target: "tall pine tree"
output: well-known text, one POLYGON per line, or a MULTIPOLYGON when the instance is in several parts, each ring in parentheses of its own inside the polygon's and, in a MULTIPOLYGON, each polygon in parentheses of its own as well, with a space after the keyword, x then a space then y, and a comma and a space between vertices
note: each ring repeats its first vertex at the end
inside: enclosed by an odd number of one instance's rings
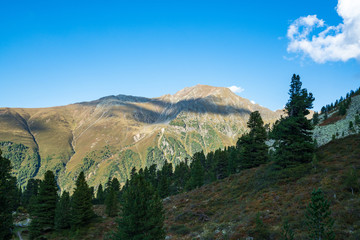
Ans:
POLYGON ((202 163, 202 159, 205 159, 205 157, 202 152, 198 154, 194 154, 192 162, 190 166, 190 177, 187 184, 187 189, 190 190, 200 187, 204 184, 204 169, 202 163))
POLYGON ((163 225, 164 223, 164 212, 161 199, 150 183, 146 181, 144 175, 135 174, 131 179, 127 188, 123 194, 121 208, 121 216, 118 220, 118 229, 114 236, 114 239, 125 240, 158 240, 165 239, 165 234, 163 225))
POLYGON ((76 182, 76 186, 74 192, 72 196, 71 205, 71 226, 73 229, 77 229, 85 224, 89 223, 90 220, 94 217, 94 213, 92 207, 92 193, 85 179, 85 176, 83 172, 81 172, 78 177, 76 182))
POLYGON ((71 211, 71 206, 70 197, 68 192, 64 191, 61 196, 56 206, 55 215, 55 229, 63 229, 70 228, 70 224, 71 216, 70 217, 71 211))
POLYGON ((40 184, 39 193, 36 198, 34 208, 31 215, 32 220, 29 228, 30 234, 31 239, 35 238, 41 234, 44 230, 54 229, 55 212, 58 195, 57 194, 57 190, 58 190, 56 181, 54 173, 51 171, 47 171, 44 176, 44 180, 40 184))
POLYGON ((267 134, 264 125, 263 121, 259 112, 255 111, 250 114, 250 117, 247 123, 248 128, 250 129, 249 133, 243 135, 237 142, 237 146, 240 152, 240 164, 241 169, 245 169, 259 166, 261 164, 265 163, 268 159, 268 147, 265 142, 267 139, 267 134))
POLYGON ((98 187, 96 198, 96 203, 99 204, 104 204, 105 198, 105 193, 103 189, 102 185, 101 183, 98 187))
POLYGON ((113 178, 110 185, 109 186, 109 190, 108 188, 106 198, 105 200, 106 210, 105 210, 107 215, 111 217, 117 216, 118 210, 119 199, 118 198, 120 189, 120 185, 118 180, 116 179, 118 178, 113 178))
POLYGON ((277 164, 284 168, 293 166, 302 163, 312 162, 313 157, 314 147, 311 130, 313 129, 312 122, 305 117, 309 114, 309 110, 313 107, 314 98, 312 93, 308 93, 307 89, 303 89, 302 86, 299 75, 294 74, 291 81, 289 93, 290 98, 285 107, 288 116, 282 119, 275 124, 272 134, 272 136, 276 141, 276 150, 275 155, 277 164))

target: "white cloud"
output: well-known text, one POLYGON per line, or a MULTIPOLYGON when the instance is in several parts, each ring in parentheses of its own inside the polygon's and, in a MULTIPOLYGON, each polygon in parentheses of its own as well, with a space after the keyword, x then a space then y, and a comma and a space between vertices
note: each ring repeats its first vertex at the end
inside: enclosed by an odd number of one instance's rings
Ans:
POLYGON ((360 59, 360 0, 338 0, 338 4, 336 9, 339 16, 343 18, 343 23, 341 23, 336 26, 327 26, 323 19, 318 19, 316 15, 309 15, 306 17, 301 17, 294 21, 289 27, 287 32, 287 36, 290 41, 287 50, 289 52, 301 52, 305 55, 308 56, 318 63, 324 63, 328 61, 346 61, 350 59, 360 59), (320 33, 316 34, 313 30, 321 28, 320 33))
POLYGON ((236 93, 240 93, 244 91, 245 90, 241 87, 237 86, 230 86, 232 87, 228 87, 232 92, 236 93))
POLYGON ((255 104, 257 103, 253 100, 249 101, 253 104, 255 104))

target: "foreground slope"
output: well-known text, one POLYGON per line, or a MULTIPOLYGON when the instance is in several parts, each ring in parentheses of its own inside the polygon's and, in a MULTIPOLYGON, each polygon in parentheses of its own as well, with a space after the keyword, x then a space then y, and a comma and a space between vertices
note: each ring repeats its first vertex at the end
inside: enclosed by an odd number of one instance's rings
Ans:
POLYGON ((60 187, 69 190, 80 171, 85 171, 90 186, 96 186, 100 183, 104 184, 109 178, 116 176, 123 184, 134 166, 138 169, 155 163, 161 166, 164 160, 177 164, 181 161, 199 151, 207 152, 230 145, 234 145, 238 137, 247 131, 246 123, 251 112, 256 110, 260 111, 265 123, 273 123, 281 115, 254 103, 233 93, 227 88, 198 85, 193 87, 186 88, 173 95, 167 95, 157 98, 149 98, 120 95, 104 97, 95 101, 78 103, 60 107, 31 109, 9 108, 0 108, 0 146, 5 156, 11 160, 16 174, 21 185, 25 184, 30 177, 42 177, 46 170, 53 170, 56 174, 60 187))
POLYGON ((258 168, 247 170, 225 179, 187 193, 177 195, 165 200, 167 232, 174 239, 191 239, 195 238, 208 239, 245 239, 255 227, 255 218, 258 211, 262 220, 269 228, 273 239, 279 239, 283 222, 286 218, 294 230, 296 239, 306 239, 305 210, 309 202, 313 189, 321 187, 325 193, 332 209, 332 216, 335 220, 335 227, 336 239, 360 239, 360 193, 353 194, 345 188, 344 181, 349 170, 355 168, 358 172, 360 168, 360 135, 353 135, 343 139, 333 141, 317 150, 318 162, 302 166, 292 172, 280 172, 272 170, 271 165, 265 165, 258 168))

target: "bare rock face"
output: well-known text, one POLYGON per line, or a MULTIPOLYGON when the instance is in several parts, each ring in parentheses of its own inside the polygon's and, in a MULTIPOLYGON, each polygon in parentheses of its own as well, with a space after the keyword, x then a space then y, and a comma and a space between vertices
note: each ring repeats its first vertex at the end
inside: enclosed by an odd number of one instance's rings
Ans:
POLYGON ((197 85, 179 91, 173 95, 166 95, 156 98, 147 98, 122 95, 105 97, 94 101, 78 103, 59 107, 31 109, 10 108, 0 108, 0 146, 5 156, 12 160, 14 167, 14 172, 23 186, 30 177, 42 177, 46 170, 52 170, 56 173, 60 187, 69 190, 80 171, 84 171, 90 185, 96 186, 100 183, 105 183, 109 177, 116 176, 121 182, 125 182, 134 166, 138 169, 155 163, 161 165, 165 160, 176 164, 199 151, 209 152, 216 149, 235 144, 239 136, 247 131, 246 123, 252 111, 259 111, 265 123, 272 123, 281 116, 281 112, 275 112, 256 104, 233 93, 228 88, 197 85))

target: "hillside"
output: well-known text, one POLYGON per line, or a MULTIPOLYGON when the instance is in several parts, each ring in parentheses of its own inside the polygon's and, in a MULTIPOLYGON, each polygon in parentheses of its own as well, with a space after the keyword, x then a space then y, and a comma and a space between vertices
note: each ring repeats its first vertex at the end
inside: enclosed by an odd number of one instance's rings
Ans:
POLYGON ((227 88, 198 85, 193 87, 186 88, 173 95, 166 95, 156 98, 147 98, 121 95, 105 97, 91 102, 83 102, 59 107, 32 109, 10 108, 0 108, 0 146, 5 156, 11 160, 14 167, 14 172, 23 187, 31 177, 42 177, 46 170, 53 170, 56 174, 60 188, 71 190, 74 180, 81 171, 85 171, 90 186, 96 186, 100 183, 105 183, 109 177, 116 176, 123 184, 133 167, 140 168, 156 163, 161 166, 164 159, 175 164, 199 151, 208 152, 225 146, 234 145, 238 137, 247 131, 246 123, 251 112, 256 110, 260 111, 265 123, 273 123, 281 115, 236 95, 227 88))
MULTIPOLYGON (((227 239, 236 240, 251 237, 255 226, 255 217, 258 212, 263 222, 269 228, 271 239, 279 239, 284 219, 288 220, 297 240, 306 240, 305 210, 309 202, 312 190, 321 187, 328 199, 335 223, 334 228, 337 240, 355 240, 360 238, 360 195, 359 191, 353 195, 350 190, 345 188, 344 180, 349 170, 355 168, 358 172, 360 168, 359 156, 360 152, 360 135, 353 135, 342 139, 333 141, 317 149, 317 161, 306 165, 302 165, 290 172, 274 170, 271 163, 253 169, 245 170, 240 173, 191 191, 166 198, 163 202, 165 207, 165 224, 167 239, 227 239)), ((109 218, 105 216, 103 206, 95 206, 98 215, 103 216, 87 227, 82 229, 75 235, 70 231, 59 234, 55 233, 48 235, 49 239, 103 239, 110 232, 116 229, 116 218, 109 218)))
POLYGON ((258 211, 264 223, 269 226, 274 240, 279 238, 283 222, 286 218, 295 231, 295 239, 305 239, 306 228, 304 211, 310 200, 310 196, 313 189, 321 187, 325 193, 331 207, 332 215, 336 220, 335 225, 336 239, 360 239, 360 203, 359 192, 352 196, 351 191, 346 190, 344 184, 345 176, 351 168, 360 169, 359 155, 360 151, 360 135, 352 135, 340 140, 330 142, 317 150, 317 156, 318 162, 302 166, 290 173, 273 171, 271 164, 262 166, 258 168, 244 171, 238 174, 190 192, 174 196, 165 201, 167 213, 166 219, 168 234, 174 237, 170 239, 191 239, 195 238, 206 239, 245 239, 255 227, 255 218, 258 211))
POLYGON ((341 138, 358 133, 359 133, 360 127, 359 123, 355 119, 360 117, 359 112, 360 114, 360 94, 355 96, 351 97, 351 102, 344 116, 339 115, 339 108, 335 108, 334 110, 329 113, 326 120, 324 114, 319 115, 320 120, 319 124, 315 127, 313 136, 317 141, 320 146, 325 144, 329 142, 334 138, 338 139, 341 138), (351 121, 353 125, 353 129, 349 127, 351 121))

